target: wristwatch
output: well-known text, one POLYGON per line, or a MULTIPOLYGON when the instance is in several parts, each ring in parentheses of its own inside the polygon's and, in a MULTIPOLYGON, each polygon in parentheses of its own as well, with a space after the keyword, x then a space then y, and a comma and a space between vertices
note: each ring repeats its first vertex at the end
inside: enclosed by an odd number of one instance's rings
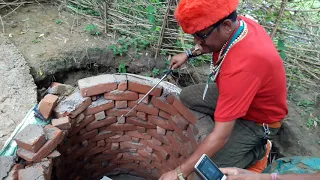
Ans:
POLYGON ((185 180, 185 179, 182 172, 181 171, 180 167, 179 165, 176 169, 177 175, 179 179, 180 180, 185 180))
POLYGON ((201 55, 201 49, 200 51, 201 46, 197 44, 198 45, 194 45, 196 46, 190 49, 187 49, 186 52, 185 52, 188 58, 188 59, 201 55))

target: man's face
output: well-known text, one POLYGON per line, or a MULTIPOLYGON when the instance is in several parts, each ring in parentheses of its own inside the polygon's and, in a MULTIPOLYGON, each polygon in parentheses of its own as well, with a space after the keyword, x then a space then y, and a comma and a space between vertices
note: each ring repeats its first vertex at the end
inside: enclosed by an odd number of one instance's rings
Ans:
POLYGON ((211 53, 209 52, 213 52, 215 53, 220 51, 222 47, 229 38, 231 34, 232 25, 232 21, 230 20, 226 20, 220 24, 216 26, 211 26, 194 34, 193 33, 195 45, 196 44, 200 44, 204 50, 206 52, 211 53))

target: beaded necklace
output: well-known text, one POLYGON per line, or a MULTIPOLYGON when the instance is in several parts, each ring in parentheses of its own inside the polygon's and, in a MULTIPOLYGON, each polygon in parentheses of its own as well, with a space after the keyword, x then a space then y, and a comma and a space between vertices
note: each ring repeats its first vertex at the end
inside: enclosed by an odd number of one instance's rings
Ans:
POLYGON ((203 101, 205 98, 206 94, 209 87, 209 84, 211 80, 215 82, 219 73, 220 73, 221 67, 229 51, 233 46, 239 42, 247 35, 248 31, 247 25, 244 21, 240 20, 240 24, 239 27, 227 42, 225 43, 220 51, 216 65, 214 65, 214 63, 213 58, 212 58, 210 66, 210 73, 203 95, 203 101))

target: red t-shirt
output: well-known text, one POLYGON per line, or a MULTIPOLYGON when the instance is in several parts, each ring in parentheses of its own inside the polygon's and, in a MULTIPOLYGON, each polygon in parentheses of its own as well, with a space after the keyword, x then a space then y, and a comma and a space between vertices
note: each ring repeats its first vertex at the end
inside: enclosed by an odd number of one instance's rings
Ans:
MULTIPOLYGON (((287 102, 286 75, 284 66, 282 60, 269 35, 259 24, 250 19, 243 17, 239 17, 247 23, 248 33, 246 37, 241 41, 233 46, 228 53, 222 65, 220 73, 217 78, 217 85, 219 92, 219 96, 214 117, 216 121, 221 122, 231 121, 240 118, 246 120, 250 120, 261 123, 273 123, 284 119, 288 112, 287 102)), ((214 61, 217 61, 217 54, 214 54, 214 61)))

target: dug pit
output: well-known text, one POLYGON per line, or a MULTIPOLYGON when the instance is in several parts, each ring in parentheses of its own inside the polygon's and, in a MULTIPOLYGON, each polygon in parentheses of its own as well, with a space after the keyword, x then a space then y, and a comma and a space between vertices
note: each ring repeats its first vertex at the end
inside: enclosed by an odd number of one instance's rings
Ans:
POLYGON ((52 121, 41 129, 35 125, 26 127, 31 132, 35 127, 34 137, 30 139, 26 136, 19 138, 17 155, 26 161, 26 166, 20 164, 18 169, 12 169, 19 178, 24 179, 37 176, 46 179, 100 179, 106 176, 112 177, 125 174, 148 179, 158 179, 164 173, 174 169, 183 161, 191 155, 198 145, 213 129, 211 117, 190 110, 181 103, 178 96, 181 89, 168 82, 161 82, 142 103, 137 106, 135 110, 124 117, 120 117, 125 114, 156 84, 159 79, 149 78, 131 74, 106 74, 82 79, 78 81, 78 87, 70 94, 70 87, 55 82, 48 90, 53 94, 47 94, 41 101, 38 108, 43 118, 52 116, 52 121))

